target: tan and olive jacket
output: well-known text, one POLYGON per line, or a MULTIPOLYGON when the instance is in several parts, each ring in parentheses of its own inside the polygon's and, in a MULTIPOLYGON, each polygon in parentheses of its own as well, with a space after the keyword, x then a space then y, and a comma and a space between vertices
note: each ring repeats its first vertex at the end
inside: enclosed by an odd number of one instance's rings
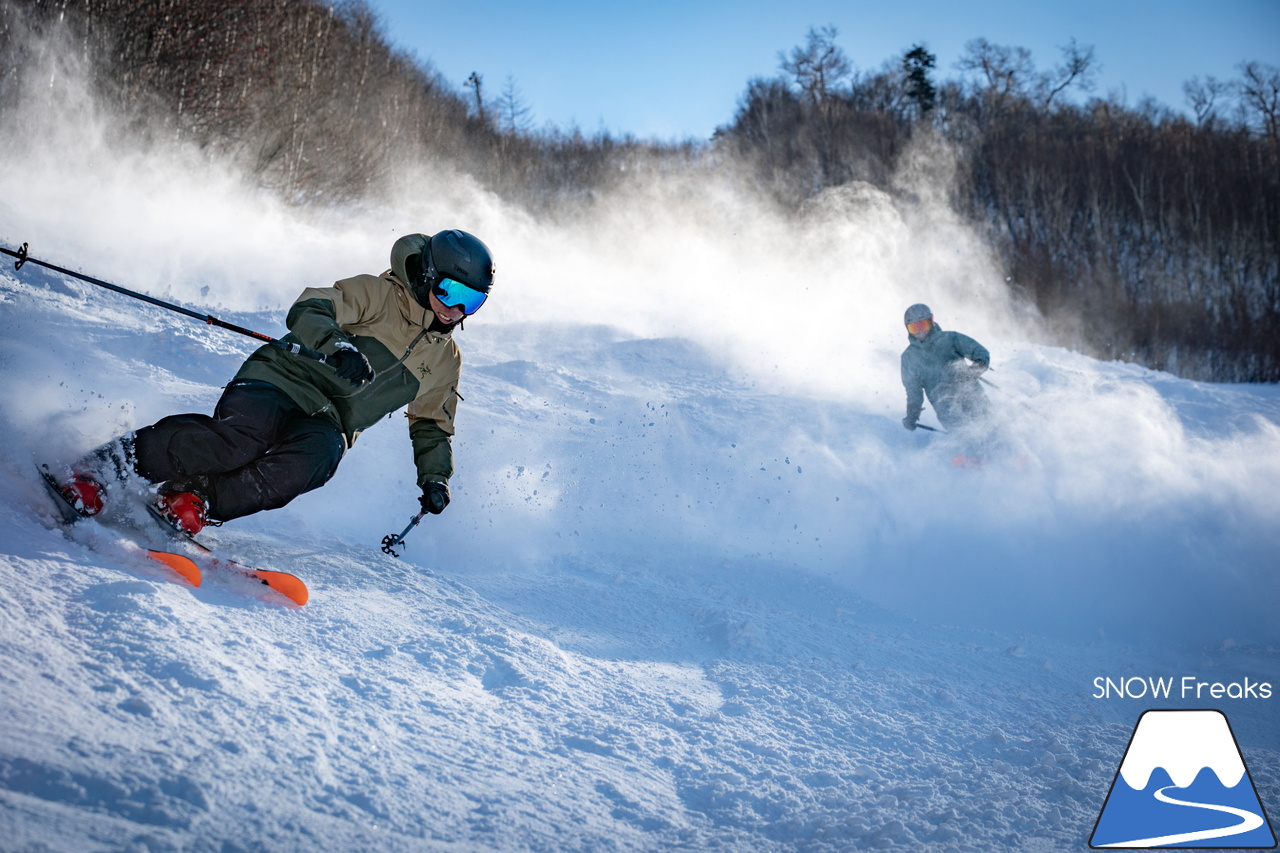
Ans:
POLYGON ((342 429, 349 447, 363 430, 402 407, 406 407, 419 485, 431 480, 447 481, 453 471, 451 447, 462 355, 450 334, 428 331, 434 315, 420 305, 392 271, 379 276, 360 275, 338 281, 330 288, 307 288, 294 303, 285 320, 290 331, 282 342, 297 343, 331 356, 343 340, 357 347, 376 372, 374 380, 358 388, 338 377, 330 367, 271 345, 260 347, 246 361, 233 381, 265 381, 280 388, 308 413, 330 419, 342 429))

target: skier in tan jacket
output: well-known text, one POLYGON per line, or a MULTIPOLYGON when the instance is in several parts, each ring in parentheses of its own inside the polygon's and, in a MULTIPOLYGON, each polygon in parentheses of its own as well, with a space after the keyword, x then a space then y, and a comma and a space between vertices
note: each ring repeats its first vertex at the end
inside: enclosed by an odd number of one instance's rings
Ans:
POLYGON ((484 303, 493 285, 494 263, 486 244, 467 232, 449 229, 430 237, 418 233, 399 238, 391 249, 391 268, 380 275, 360 275, 338 281, 330 288, 307 288, 293 304, 285 320, 290 332, 281 340, 323 353, 324 364, 269 344, 251 354, 225 390, 212 415, 178 414, 109 442, 71 465, 62 482, 63 495, 85 516, 100 513, 116 487, 136 474, 155 487, 155 508, 178 527, 193 535, 209 522, 220 522, 279 507, 327 482, 361 431, 406 405, 423 511, 440 513, 448 503, 453 464, 451 448, 462 358, 452 332, 484 303))

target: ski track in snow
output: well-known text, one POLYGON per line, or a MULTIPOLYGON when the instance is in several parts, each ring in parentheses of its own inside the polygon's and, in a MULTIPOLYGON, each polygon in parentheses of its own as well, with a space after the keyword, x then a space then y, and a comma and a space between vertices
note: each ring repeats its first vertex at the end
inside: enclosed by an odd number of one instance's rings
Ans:
MULTIPOLYGON (((64 535, 30 464, 68 458, 117 433, 179 410, 207 411, 247 349, 224 333, 28 271, 0 274, 3 457, 0 465, 0 848, 16 851, 151 850, 1082 850, 1144 701, 1092 699, 1095 676, 1186 672, 1280 682, 1274 556, 1280 535, 1274 488, 1280 418, 1277 390, 1202 385, 1041 347, 993 346, 1006 399, 992 395, 1034 452, 1031 468, 953 471, 931 438, 902 431, 893 408, 782 396, 754 387, 690 341, 633 339, 614 329, 475 325, 460 335, 466 358, 454 504, 409 534, 402 561, 381 555, 376 544, 417 511, 407 439, 398 416, 362 435, 333 482, 285 509, 230 524, 206 538, 249 565, 295 571, 311 585, 312 603, 300 610, 217 576, 193 590, 127 550, 113 530, 91 521, 64 535), (1123 411, 1125 434, 1100 430, 1086 443, 1056 449, 1053 440, 1123 411), (1021 417, 1015 404, 1057 407, 1021 417)), ((1229 705, 1263 801, 1275 814, 1280 752, 1275 700, 1229 705)), ((225 318, 277 335, 275 313, 225 318)))

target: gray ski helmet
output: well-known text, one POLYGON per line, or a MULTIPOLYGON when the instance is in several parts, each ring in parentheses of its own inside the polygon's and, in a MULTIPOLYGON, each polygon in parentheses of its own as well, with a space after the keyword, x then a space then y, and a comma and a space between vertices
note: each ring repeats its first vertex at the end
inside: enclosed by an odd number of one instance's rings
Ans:
POLYGON ((904 317, 904 324, 909 324, 927 319, 932 319, 933 314, 930 308, 926 305, 922 303, 918 303, 909 307, 906 311, 904 317))
POLYGON ((429 307, 429 295, 432 288, 442 279, 447 277, 461 282, 482 293, 489 293, 492 286, 495 268, 490 251, 484 243, 469 233, 458 230, 447 230, 430 237, 420 233, 403 236, 396 241, 391 251, 391 268, 393 273, 408 286, 417 301, 425 307, 429 307))

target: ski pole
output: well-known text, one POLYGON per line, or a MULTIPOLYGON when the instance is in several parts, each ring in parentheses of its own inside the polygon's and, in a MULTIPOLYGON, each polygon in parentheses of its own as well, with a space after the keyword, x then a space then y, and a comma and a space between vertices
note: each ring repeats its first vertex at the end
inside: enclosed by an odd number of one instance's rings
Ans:
POLYGON ((1043 418, 1047 417, 1023 397, 1005 390, 985 378, 979 377, 982 382, 994 389, 1001 392, 1006 398, 1032 413, 1043 418))
POLYGON ((382 539, 382 551, 397 559, 400 555, 393 549, 397 546, 401 545, 407 535, 421 520, 425 514, 425 510, 412 517, 407 527, 399 534, 394 536, 389 534, 382 539))
POLYGON ((932 432, 942 433, 945 431, 923 424, 917 423, 915 428, 922 429, 932 432))
POLYGON ((196 319, 211 325, 254 338, 268 344, 280 347, 292 353, 323 363, 327 363, 326 355, 296 343, 288 343, 266 335, 219 319, 210 315, 204 314, 73 271, 29 256, 28 245, 25 241, 17 252, 0 245, 0 253, 17 258, 14 269, 19 271, 25 263, 32 263, 104 288, 196 319))

